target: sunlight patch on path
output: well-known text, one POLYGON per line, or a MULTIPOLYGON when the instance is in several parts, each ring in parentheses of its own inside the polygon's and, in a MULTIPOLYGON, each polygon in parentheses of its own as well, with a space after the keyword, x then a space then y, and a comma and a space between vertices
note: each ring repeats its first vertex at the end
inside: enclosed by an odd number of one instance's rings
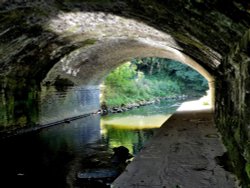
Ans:
POLYGON ((212 110, 212 107, 210 103, 206 101, 209 101, 207 96, 205 96, 203 97, 198 100, 189 101, 182 103, 180 107, 177 109, 177 113, 179 111, 189 111, 206 110, 212 110))

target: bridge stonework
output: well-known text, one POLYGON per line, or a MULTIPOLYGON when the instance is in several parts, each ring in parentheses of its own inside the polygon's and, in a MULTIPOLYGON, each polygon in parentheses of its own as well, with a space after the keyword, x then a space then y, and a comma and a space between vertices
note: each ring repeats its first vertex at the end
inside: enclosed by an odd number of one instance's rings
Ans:
MULTIPOLYGON (((233 166, 238 176, 248 179, 250 172, 250 148, 249 141, 250 131, 249 127, 250 123, 249 113, 250 111, 249 106, 250 102, 249 93, 250 84, 249 80, 250 76, 249 74, 250 56, 250 42, 249 37, 250 32, 248 30, 239 42, 223 60, 219 69, 224 73, 217 79, 216 86, 216 106, 215 108, 216 118, 215 118, 217 126, 222 134, 224 143, 227 147, 230 157, 233 162, 233 166), (224 94, 226 91, 226 95, 224 94)), ((248 185, 245 185, 246 187, 250 185, 248 181, 248 185)))
MULTIPOLYGON (((152 1, 130 0, 121 0, 117 1, 109 0, 24 0, 17 0, 7 1, 0 1, 0 128, 1 134, 17 129, 24 128, 28 125, 35 126, 38 122, 42 107, 39 101, 48 99, 43 92, 43 87, 55 87, 59 85, 74 87, 87 88, 99 85, 109 72, 126 61, 136 57, 158 57, 174 59, 187 64, 198 71, 211 83, 215 83, 215 119, 229 153, 233 168, 241 179, 245 187, 249 187, 250 181, 250 151, 249 147, 250 105, 250 83, 249 79, 250 69, 249 65, 250 57, 249 31, 250 25, 250 4, 244 0, 230 0, 226 1, 218 0, 158 0, 152 1)), ((81 98, 88 99, 88 93, 81 98)), ((44 105, 48 104, 45 100, 44 105)))

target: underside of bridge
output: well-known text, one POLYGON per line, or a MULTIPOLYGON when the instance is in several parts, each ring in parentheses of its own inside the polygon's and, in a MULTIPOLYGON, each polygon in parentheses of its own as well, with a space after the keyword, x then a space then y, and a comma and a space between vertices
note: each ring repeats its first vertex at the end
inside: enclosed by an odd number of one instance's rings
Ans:
POLYGON ((151 1, 131 0, 59 0, 15 0, 11 1, 3 0, 0 4, 0 85, 1 90, 0 113, 0 120, 2 133, 28 125, 33 126, 37 123, 32 114, 39 113, 39 104, 41 85, 54 85, 59 82, 64 84, 85 87, 97 87, 109 72, 127 60, 138 57, 159 57, 177 60, 190 66, 202 74, 209 82, 211 86, 215 83, 215 120, 229 153, 233 168, 245 187, 250 186, 250 145, 249 141, 250 109, 250 3, 243 0, 230 0, 226 2, 222 0, 170 0, 166 1, 160 0, 151 1))

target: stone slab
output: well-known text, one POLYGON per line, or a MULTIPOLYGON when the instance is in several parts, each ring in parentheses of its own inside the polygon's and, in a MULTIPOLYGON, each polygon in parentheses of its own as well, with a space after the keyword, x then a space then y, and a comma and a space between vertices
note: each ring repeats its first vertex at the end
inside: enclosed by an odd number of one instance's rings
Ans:
POLYGON ((149 142, 145 146, 135 158, 127 167, 125 171, 114 181, 111 187, 118 188, 138 188, 142 187, 149 188, 210 188, 233 188, 237 187, 237 181, 234 175, 227 171, 215 161, 216 156, 222 156, 225 151, 225 149, 213 121, 213 114, 211 111, 203 110, 204 111, 180 112, 175 113, 170 119, 166 121, 149 142))

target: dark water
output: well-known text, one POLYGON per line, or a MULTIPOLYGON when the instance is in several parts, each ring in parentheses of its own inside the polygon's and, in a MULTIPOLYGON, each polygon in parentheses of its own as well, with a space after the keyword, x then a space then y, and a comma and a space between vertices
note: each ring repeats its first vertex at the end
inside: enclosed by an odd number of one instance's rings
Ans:
POLYGON ((74 121, 70 123, 56 126, 36 132, 1 141, 0 144, 1 151, 0 156, 0 187, 45 187, 56 187, 60 188, 69 187, 85 187, 75 181, 77 172, 92 168, 105 168, 110 167, 110 158, 113 153, 112 148, 123 145, 129 149, 131 154, 135 155, 143 146, 146 141, 153 135, 158 123, 165 120, 169 114, 172 114, 178 106, 175 101, 171 103, 163 102, 155 105, 145 106, 141 108, 132 110, 121 114, 114 114, 101 118, 100 115, 93 115, 80 119, 74 121), (151 123, 149 117, 155 118, 151 123))

